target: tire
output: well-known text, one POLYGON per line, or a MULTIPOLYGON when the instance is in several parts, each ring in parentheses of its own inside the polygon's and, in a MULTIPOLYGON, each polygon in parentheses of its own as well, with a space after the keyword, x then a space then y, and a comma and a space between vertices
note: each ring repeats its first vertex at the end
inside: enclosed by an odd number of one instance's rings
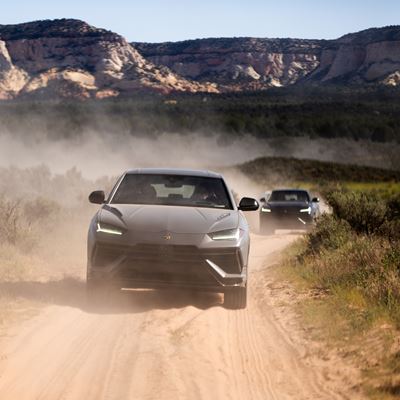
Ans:
POLYGON ((236 310, 241 309, 245 309, 247 305, 247 286, 243 287, 237 287, 227 290, 224 294, 224 307, 228 309, 236 310))
POLYGON ((260 221, 260 233, 263 235, 273 235, 275 233, 275 229, 272 228, 268 223, 260 221))

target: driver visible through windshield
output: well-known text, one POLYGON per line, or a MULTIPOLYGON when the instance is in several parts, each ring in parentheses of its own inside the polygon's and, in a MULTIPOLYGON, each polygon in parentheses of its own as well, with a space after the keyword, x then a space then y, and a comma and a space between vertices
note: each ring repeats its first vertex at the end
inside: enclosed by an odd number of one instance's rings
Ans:
POLYGON ((276 202, 284 202, 288 201, 301 202, 309 202, 309 197, 307 192, 306 191, 296 190, 277 190, 272 192, 269 201, 276 202))
POLYGON ((223 180, 219 178, 214 178, 197 176, 175 175, 137 174, 126 174, 116 191, 110 202, 114 204, 137 204, 160 205, 201 207, 228 209, 233 209, 232 204, 227 189, 223 180))

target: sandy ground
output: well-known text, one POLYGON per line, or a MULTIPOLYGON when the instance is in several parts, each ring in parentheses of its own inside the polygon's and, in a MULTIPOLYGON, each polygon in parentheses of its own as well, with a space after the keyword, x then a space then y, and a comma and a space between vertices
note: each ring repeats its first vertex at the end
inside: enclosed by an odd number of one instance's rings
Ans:
POLYGON ((28 282, 16 284, 14 290, 21 295, 36 300, 42 299, 52 304, 36 317, 10 331, 10 335, 0 340, 0 400, 59 400, 190 399, 277 399, 353 399, 358 398, 340 374, 343 369, 338 360, 321 360, 312 353, 308 343, 290 312, 286 313, 280 306, 280 290, 269 290, 270 268, 279 253, 297 235, 281 234, 269 238, 253 235, 250 268, 250 298, 247 310, 231 311, 221 308, 222 298, 218 295, 143 291, 122 293, 109 307, 88 311, 83 300, 84 285, 81 281, 68 280, 38 284, 28 282))

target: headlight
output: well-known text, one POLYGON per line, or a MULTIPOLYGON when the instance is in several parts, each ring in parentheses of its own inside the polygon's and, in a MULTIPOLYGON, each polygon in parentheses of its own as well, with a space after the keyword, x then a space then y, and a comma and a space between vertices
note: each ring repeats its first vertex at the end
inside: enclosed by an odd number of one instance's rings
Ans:
POLYGON ((239 238, 243 236, 244 231, 242 229, 236 228, 238 229, 232 229, 226 230, 210 233, 207 235, 213 240, 239 240, 239 238))
POLYGON ((124 233, 122 229, 115 227, 111 225, 98 222, 96 232, 99 232, 114 235, 121 235, 124 233))
POLYGON ((266 207, 262 207, 261 210, 263 212, 270 213, 273 211, 271 209, 266 207))
POLYGON ((306 213, 310 214, 311 212, 311 208, 309 205, 309 207, 304 209, 300 209, 300 213, 306 213))

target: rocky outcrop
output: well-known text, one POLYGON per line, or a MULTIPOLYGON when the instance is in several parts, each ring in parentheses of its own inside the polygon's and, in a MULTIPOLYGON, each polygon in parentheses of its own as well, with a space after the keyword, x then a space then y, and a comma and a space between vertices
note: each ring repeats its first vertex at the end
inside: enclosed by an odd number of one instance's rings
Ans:
POLYGON ((178 76, 165 67, 157 67, 142 57, 135 48, 122 37, 114 33, 93 27, 81 21, 73 20, 56 20, 54 21, 42 21, 18 25, 0 26, 0 97, 5 98, 12 98, 17 96, 64 97, 89 98, 128 95, 133 92, 146 90, 167 93, 172 91, 205 92, 217 92, 216 85, 204 85, 178 76))
POLYGON ((279 86, 285 86, 295 83, 313 71, 318 67, 324 41, 281 39, 233 38, 231 39, 204 39, 173 43, 150 44, 146 43, 133 43, 142 55, 157 65, 164 65, 184 77, 202 82, 215 82, 224 90, 253 90, 279 86))
POLYGON ((312 79, 317 78, 316 81, 340 83, 343 84, 358 84, 381 83, 391 85, 396 85, 396 79, 389 78, 400 69, 400 27, 396 26, 382 28, 375 28, 344 36, 328 44, 327 48, 324 48, 321 54, 321 62, 319 67, 308 77, 312 79))
POLYGON ((14 66, 13 64, 5 42, 0 40, 0 100, 9 99, 18 94, 27 82, 28 78, 27 74, 19 68, 14 66))
POLYGON ((207 92, 259 90, 296 84, 316 84, 357 85, 381 84, 391 86, 400 86, 400 27, 395 26, 369 30, 347 35, 335 40, 271 39, 247 38, 202 39, 173 43, 129 43, 118 34, 91 26, 79 20, 63 19, 51 21, 40 21, 16 25, 0 25, 0 100, 31 97, 50 98, 102 98, 131 95, 138 92, 147 91, 166 93, 177 91, 188 92, 207 92))
POLYGON ((382 27, 346 35, 336 40, 262 39, 253 38, 203 39, 172 43, 151 44, 147 43, 133 43, 142 55, 157 65, 164 65, 182 76, 202 82, 216 82, 222 90, 234 90, 265 89, 270 87, 312 82, 318 84, 382 84, 397 85, 396 72, 400 70, 400 26, 382 27))
POLYGON ((399 86, 400 84, 400 70, 399 70, 387 76, 387 77, 381 82, 387 86, 399 86))

